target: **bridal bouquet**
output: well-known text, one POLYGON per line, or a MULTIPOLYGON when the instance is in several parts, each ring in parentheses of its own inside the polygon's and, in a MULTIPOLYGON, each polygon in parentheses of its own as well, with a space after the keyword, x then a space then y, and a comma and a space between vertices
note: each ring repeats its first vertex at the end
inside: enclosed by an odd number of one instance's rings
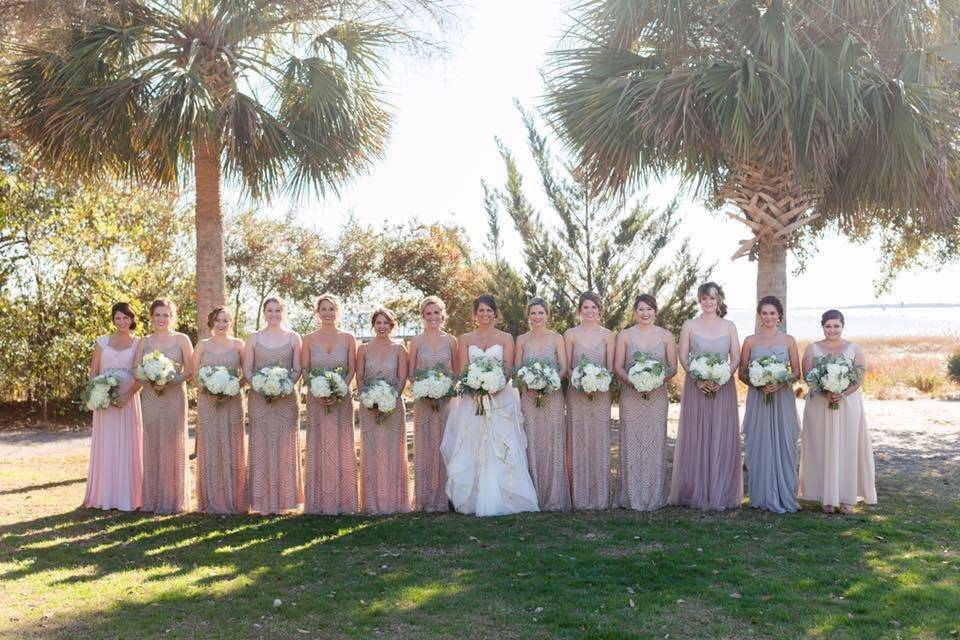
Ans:
POLYGON ((109 407, 119 394, 119 381, 117 377, 109 374, 102 374, 95 377, 88 382, 85 388, 82 396, 86 407, 91 410, 104 409, 109 407))
POLYGON ((377 411, 376 424, 382 424, 385 416, 395 410, 398 396, 394 386, 390 384, 384 379, 375 379, 364 385, 359 397, 361 404, 368 409, 377 411))
POLYGON ((629 381, 637 391, 641 393, 644 400, 649 399, 649 393, 663 385, 667 369, 661 361, 637 350, 634 354, 634 363, 627 372, 629 381))
MULTIPOLYGON (((349 389, 345 379, 345 372, 342 367, 327 369, 314 367, 308 371, 309 388, 310 394, 314 397, 320 399, 331 399, 338 403, 349 394, 349 389)), ((326 415, 331 412, 331 405, 324 405, 326 415)))
MULTIPOLYGON (((809 386, 811 399, 818 392, 841 394, 849 387, 859 382, 863 375, 863 369, 855 366, 851 360, 842 355, 827 354, 823 356, 814 358, 814 365, 805 378, 809 386)), ((834 410, 839 409, 839 402, 830 402, 828 408, 834 410)))
POLYGON ((414 374, 414 381, 412 387, 413 396, 415 400, 427 399, 434 411, 438 411, 442 399, 452 396, 454 392, 454 382, 444 365, 441 363, 430 369, 418 369, 414 374))
POLYGON ((476 404, 475 415, 485 415, 486 411, 483 402, 484 397, 492 395, 506 386, 506 378, 500 361, 492 357, 484 356, 477 358, 470 362, 460 381, 461 391, 468 390, 473 394, 476 404))
POLYGON ((560 389, 561 383, 559 372, 550 362, 534 360, 529 360, 517 371, 516 378, 519 387, 536 392, 535 407, 540 409, 543 405, 545 396, 560 389))
MULTIPOLYGON (((724 385, 731 378, 731 371, 725 356, 719 354, 707 353, 702 354, 691 354, 688 369, 689 375, 696 381, 712 382, 720 386, 724 385)), ((715 391, 704 394, 709 398, 715 397, 715 391)))
MULTIPOLYGON (((791 375, 787 363, 779 357, 772 355, 764 355, 753 360, 750 364, 748 374, 751 385, 759 389, 771 384, 780 384, 791 380, 791 375)), ((768 405, 772 400, 772 394, 764 393, 764 400, 768 405)))
POLYGON ((149 383, 157 395, 161 395, 166 385, 176 379, 176 369, 173 361, 158 350, 154 350, 150 353, 144 355, 141 362, 135 369, 135 376, 138 381, 149 383))
POLYGON ((279 366, 268 366, 259 370, 253 377, 251 383, 253 389, 265 397, 267 402, 271 402, 276 399, 290 394, 294 391, 294 386, 293 382, 290 378, 290 373, 286 368, 279 366))
POLYGON ((235 369, 224 366, 204 366, 199 369, 197 377, 202 390, 214 397, 216 406, 220 407, 225 399, 237 396, 240 392, 240 380, 235 369))
POLYGON ((594 364, 590 362, 582 355, 580 361, 574 369, 571 376, 571 384, 576 388, 587 395, 588 400, 593 400, 594 394, 598 392, 603 393, 609 390, 612 379, 610 372, 605 367, 594 364))

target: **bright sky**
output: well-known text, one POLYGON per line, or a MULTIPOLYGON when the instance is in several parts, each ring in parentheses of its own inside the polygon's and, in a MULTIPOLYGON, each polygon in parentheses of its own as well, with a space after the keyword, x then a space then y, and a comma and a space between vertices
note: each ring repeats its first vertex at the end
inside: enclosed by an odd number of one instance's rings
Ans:
MULTIPOLYGON (((540 73, 547 51, 554 47, 565 23, 564 12, 571 0, 474 0, 473 5, 464 7, 460 32, 451 38, 451 54, 443 60, 404 60, 390 70, 390 86, 396 118, 386 157, 373 170, 342 191, 340 198, 330 197, 325 201, 309 200, 293 205, 300 218, 334 231, 351 211, 362 222, 375 223, 412 219, 455 223, 466 228, 476 251, 481 253, 487 222, 482 206, 481 177, 497 187, 503 184, 504 170, 493 139, 498 135, 517 154, 534 204, 543 203, 535 168, 526 151, 524 130, 512 99, 517 98, 529 109, 538 104, 543 88, 540 73)), ((960 267, 954 266, 939 273, 903 273, 891 293, 875 299, 872 286, 877 246, 856 246, 837 237, 825 240, 819 257, 803 275, 789 277, 789 306, 844 306, 874 303, 960 302, 955 283, 960 279, 960 267)), ((713 277, 725 288, 731 307, 752 307, 757 267, 744 259, 732 263, 729 259, 747 228, 688 200, 682 207, 684 218, 682 232, 691 236, 693 247, 717 265, 713 277)), ((674 188, 667 184, 651 187, 652 202, 668 202, 674 188)), ((502 221, 508 253, 520 245, 508 220, 502 221)))

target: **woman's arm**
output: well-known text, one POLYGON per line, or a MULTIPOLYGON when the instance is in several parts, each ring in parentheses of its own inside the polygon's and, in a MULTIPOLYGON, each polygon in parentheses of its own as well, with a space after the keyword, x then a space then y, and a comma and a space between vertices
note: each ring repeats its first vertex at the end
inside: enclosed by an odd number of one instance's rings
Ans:
POLYGON ((360 344, 357 349, 356 362, 356 378, 357 388, 362 390, 365 383, 364 377, 365 357, 366 344, 360 344))
POLYGON ((730 337, 730 351, 729 355, 730 359, 730 366, 732 374, 737 371, 740 363, 740 346, 738 334, 736 326, 733 322, 728 321, 728 330, 730 337))
POLYGON ((301 347, 299 357, 300 369, 303 373, 305 382, 309 382, 308 377, 311 366, 311 352, 310 345, 313 339, 313 333, 302 336, 301 341, 301 347))
POLYGON ((515 354, 513 362, 515 368, 518 369, 523 366, 523 361, 525 346, 527 339, 526 333, 517 337, 516 342, 515 354))
POLYGON ((290 378, 295 384, 301 376, 302 340, 298 333, 291 331, 290 339, 293 350, 292 364, 293 368, 289 375, 290 378))
POLYGON ((348 368, 345 379, 348 389, 356 374, 357 370, 357 342, 355 337, 348 333, 346 337, 348 358, 348 368))
POLYGON ((193 378, 197 370, 194 366, 194 348, 188 335, 182 333, 177 335, 183 357, 183 367, 180 376, 183 381, 188 381, 193 378))
POLYGON ((466 334, 458 339, 457 356, 455 360, 457 369, 455 373, 458 376, 462 375, 468 364, 468 339, 466 334))
POLYGON ((626 330, 619 333, 616 338, 614 354, 614 365, 612 370, 616 375, 624 384, 629 385, 630 383, 625 365, 626 347, 626 330))
POLYGON ((514 362, 515 350, 515 345, 513 336, 506 332, 501 332, 501 342, 504 352, 504 356, 502 366, 505 376, 508 380, 510 379, 512 364, 514 362))
POLYGON ((573 360, 574 339, 573 332, 573 328, 566 330, 563 335, 564 348, 568 363, 568 365, 571 370, 576 367, 576 363, 573 360))
MULTIPOLYGON (((740 354, 740 361, 744 363, 749 362, 750 355, 754 338, 752 335, 745 338, 740 354)), ((749 386, 751 386, 748 374, 749 374, 749 367, 739 367, 738 376, 742 382, 749 386)))
POLYGON ((677 345, 672 333, 664 329, 664 337, 666 348, 666 356, 668 369, 665 376, 665 383, 675 377, 678 372, 678 362, 677 345))
POLYGON ((192 362, 192 370, 195 376, 197 376, 201 367, 202 358, 206 341, 204 340, 200 340, 197 345, 193 353, 192 362))
POLYGON ((398 395, 402 395, 404 389, 406 385, 407 379, 410 372, 408 368, 408 354, 402 343, 397 343, 396 347, 399 351, 397 359, 397 389, 398 395))
POLYGON ((252 382, 254 361, 254 352, 258 335, 254 333, 248 339, 245 344, 242 356, 242 366, 244 379, 248 382, 252 382))
POLYGON ((802 364, 801 373, 804 380, 813 367, 812 344, 807 346, 802 357, 802 364))
POLYGON ((788 335, 787 337, 788 347, 788 355, 791 372, 791 383, 797 381, 800 377, 801 366, 800 365, 800 359, 798 353, 798 347, 796 341, 793 337, 788 335))
POLYGON ((679 362, 685 371, 689 371, 690 343, 690 334, 691 330, 690 321, 688 320, 683 323, 679 340, 679 362))
POLYGON ((847 396, 851 395, 861 388, 865 380, 867 369, 867 364, 865 354, 857 344, 853 344, 855 350, 854 359, 854 366, 862 370, 862 374, 855 383, 850 385, 843 393, 842 395, 847 396))
POLYGON ((555 345, 555 349, 557 356, 559 368, 559 373, 561 378, 568 376, 570 372, 570 365, 563 337, 556 333, 554 339, 555 345))
POLYGON ((411 374, 417 370, 417 348, 418 336, 413 336, 409 342, 409 350, 407 354, 407 369, 411 374))
POLYGON ((616 334, 612 331, 607 331, 604 336, 604 341, 606 345, 605 354, 606 367, 608 371, 613 371, 616 346, 616 334))
POLYGON ((91 380, 95 377, 100 374, 100 365, 102 349, 98 341, 96 342, 92 356, 89 371, 89 377, 91 380))

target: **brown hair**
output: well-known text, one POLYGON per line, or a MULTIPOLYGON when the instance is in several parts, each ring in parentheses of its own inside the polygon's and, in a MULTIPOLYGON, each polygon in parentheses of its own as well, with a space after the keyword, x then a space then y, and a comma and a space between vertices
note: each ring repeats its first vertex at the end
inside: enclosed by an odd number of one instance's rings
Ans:
POLYGON ((543 308, 547 315, 551 314, 550 313, 549 305, 547 303, 543 298, 535 297, 530 299, 526 307, 526 313, 529 314, 530 310, 535 306, 539 306, 543 308))
POLYGON ((266 307, 271 303, 275 303, 279 305, 281 311, 285 311, 286 307, 284 302, 281 298, 277 297, 270 297, 265 299, 262 306, 263 311, 266 311, 266 307))
POLYGON ((825 325, 827 321, 832 320, 840 320, 841 326, 845 326, 845 319, 843 314, 839 310, 835 309, 829 309, 822 314, 821 321, 821 326, 825 325))
POLYGON ((760 314, 763 306, 773 306, 777 312, 780 320, 782 321, 784 317, 784 309, 780 299, 772 295, 762 297, 758 302, 757 307, 757 314, 760 314))
POLYGON ((152 316, 156 310, 161 307, 165 307, 170 311, 171 318, 175 318, 177 314, 177 308, 175 303, 168 299, 161 299, 156 299, 150 304, 149 311, 150 315, 152 316))
POLYGON ((225 312, 230 318, 232 322, 233 317, 229 309, 225 306, 218 306, 213 309, 208 315, 207 320, 207 324, 208 328, 213 329, 215 321, 220 313, 225 312))
POLYGON ((722 287, 711 281, 698 286, 697 295, 698 302, 703 296, 716 297, 718 305, 717 311, 717 315, 721 318, 725 317, 727 313, 727 306, 725 302, 725 296, 722 287))
POLYGON ((418 312, 421 317, 429 305, 435 305, 440 309, 443 319, 445 320, 447 316, 447 310, 445 304, 438 296, 431 295, 423 298, 418 305, 418 312))
POLYGON ((493 295, 487 294, 483 294, 476 297, 473 303, 473 312, 476 314, 481 303, 489 307, 494 311, 495 317, 499 317, 499 313, 496 301, 493 295))
POLYGON ((111 323, 118 312, 126 316, 131 320, 130 329, 132 331, 136 328, 137 324, 136 316, 131 306, 128 302, 118 302, 113 305, 111 311, 111 323))
POLYGON ((391 330, 395 328, 397 324, 397 319, 394 313, 385 307, 381 307, 374 311, 371 317, 371 328, 375 325, 377 318, 380 316, 384 317, 390 324, 391 330))
POLYGON ((339 298, 333 294, 324 292, 317 299, 314 310, 315 315, 319 313, 321 303, 325 301, 328 302, 334 306, 336 311, 335 322, 338 325, 342 311, 342 304, 339 298))
POLYGON ((603 310, 603 305, 599 296, 595 293, 591 291, 585 291, 580 294, 577 308, 578 314, 582 309, 583 305, 587 300, 594 302, 600 312, 603 310))
POLYGON ((644 303, 651 307, 655 312, 658 311, 658 307, 656 299, 652 295, 644 293, 639 295, 636 299, 633 306, 634 312, 640 303, 644 303))

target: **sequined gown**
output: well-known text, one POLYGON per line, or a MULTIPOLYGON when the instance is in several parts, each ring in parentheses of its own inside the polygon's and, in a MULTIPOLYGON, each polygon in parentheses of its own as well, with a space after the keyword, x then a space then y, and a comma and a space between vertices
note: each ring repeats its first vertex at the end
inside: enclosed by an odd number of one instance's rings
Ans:
MULTIPOLYGON (((449 398, 439 401, 439 408, 435 410, 431 402, 426 400, 418 400, 414 406, 414 480, 415 510, 433 512, 448 511, 449 505, 445 489, 447 477, 440 450, 440 445, 450 406, 449 398)), ((452 376, 452 352, 449 343, 445 342, 440 349, 435 351, 425 345, 418 346, 417 365, 419 369, 428 369, 440 364, 444 365, 448 374, 452 376)))
MULTIPOLYGON (((592 401, 586 394, 579 391, 571 384, 568 388, 567 396, 569 452, 571 463, 571 487, 573 508, 579 510, 597 510, 610 508, 610 491, 611 451, 610 446, 611 392, 594 393, 592 401)), ((578 343, 574 343, 571 367, 576 367, 583 355, 595 365, 606 367, 606 343, 602 340, 588 350, 578 343)))

